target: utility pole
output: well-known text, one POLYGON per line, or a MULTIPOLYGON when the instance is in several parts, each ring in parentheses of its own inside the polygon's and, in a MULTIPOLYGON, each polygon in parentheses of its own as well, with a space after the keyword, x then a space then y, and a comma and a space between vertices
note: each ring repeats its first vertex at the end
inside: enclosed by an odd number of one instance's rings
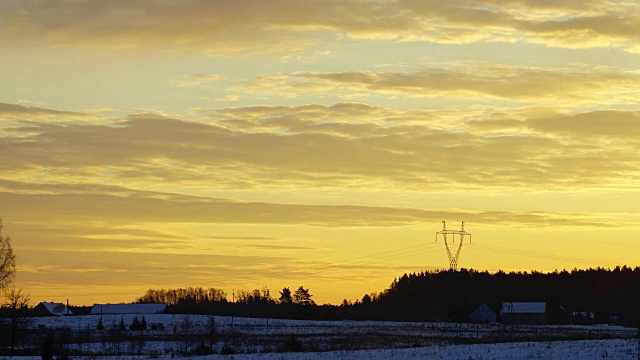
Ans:
POLYGON ((461 225, 461 230, 446 230, 446 222, 442 220, 442 230, 437 232, 436 233, 436 243, 438 239, 438 235, 442 235, 447 253, 451 270, 457 270, 458 262, 463 242, 464 242, 464 237, 468 235, 469 237, 469 242, 471 242, 471 234, 465 231, 464 226, 464 220, 461 225), (447 235, 452 235, 452 243, 455 243, 455 234, 460 236, 459 244, 456 253, 452 254, 447 238, 447 235))
POLYGON ((215 324, 215 320, 214 316, 211 316, 210 319, 210 343, 210 349, 213 353, 214 340, 216 331, 215 324))
POLYGON ((233 315, 236 308, 235 301, 235 289, 232 289, 232 296, 233 308, 231 318, 231 327, 233 327, 234 319, 234 315, 233 315))

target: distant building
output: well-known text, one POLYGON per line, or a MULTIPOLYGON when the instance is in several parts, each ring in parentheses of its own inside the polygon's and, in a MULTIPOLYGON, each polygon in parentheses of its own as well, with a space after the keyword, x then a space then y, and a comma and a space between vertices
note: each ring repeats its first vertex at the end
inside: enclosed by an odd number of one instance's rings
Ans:
POLYGON ((609 318, 609 324, 615 325, 620 324, 621 320, 620 316, 618 315, 610 315, 609 318))
POLYGON ((575 312, 571 312, 572 321, 574 324, 591 325, 595 323, 595 313, 593 312, 577 312, 573 311, 575 312))
POLYGON ((35 307, 30 311, 31 316, 37 317, 56 316, 61 316, 74 315, 63 303, 47 302, 41 302, 35 307))
POLYGON ((94 304, 91 310, 91 315, 110 314, 156 314, 164 312, 167 306, 166 304, 94 304))
POLYGON ((546 303, 542 302, 503 302, 502 304, 501 313, 502 323, 507 324, 546 324, 546 303))
POLYGON ((469 318, 472 322, 477 323, 495 323, 497 320, 497 314, 488 306, 484 303, 481 303, 474 311, 469 314, 469 318))

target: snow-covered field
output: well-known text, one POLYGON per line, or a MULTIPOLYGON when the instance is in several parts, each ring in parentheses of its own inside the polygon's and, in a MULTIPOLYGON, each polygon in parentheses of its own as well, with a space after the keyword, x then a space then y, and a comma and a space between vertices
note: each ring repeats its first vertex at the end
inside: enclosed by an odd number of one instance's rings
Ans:
MULTIPOLYGON (((474 339, 494 336, 507 337, 521 334, 557 337, 567 337, 572 334, 586 336, 590 333, 595 337, 600 335, 608 337, 632 337, 636 335, 637 329, 618 326, 600 325, 520 325, 516 327, 507 327, 496 324, 479 324, 422 322, 360 321, 323 321, 228 317, 199 315, 161 314, 145 315, 146 324, 162 324, 165 330, 148 332, 154 334, 165 334, 179 331, 179 328, 185 326, 185 319, 196 329, 205 329, 210 327, 212 320, 218 333, 239 332, 243 334, 260 335, 287 335, 291 334, 308 335, 321 335, 329 333, 335 335, 365 334, 375 332, 392 333, 396 335, 474 339)), ((57 317, 34 318, 32 326, 42 325, 47 328, 67 328, 80 331, 88 329, 95 329, 100 319, 101 315, 89 315, 85 316, 57 317)), ((102 315, 103 323, 106 329, 116 327, 121 321, 128 326, 135 318, 142 319, 142 315, 126 314, 128 315, 102 315)))
MULTIPOLYGON (((610 340, 553 341, 547 342, 502 343, 492 344, 446 345, 429 346, 416 348, 384 349, 366 350, 294 353, 267 353, 224 355, 192 356, 175 356, 175 360, 188 359, 196 360, 200 359, 271 360, 351 359, 385 360, 394 359, 416 359, 433 360, 437 359, 492 360, 523 359, 574 359, 578 360, 603 359, 637 359, 637 340, 627 340, 615 339, 610 340)), ((106 356, 104 357, 78 357, 97 359, 127 359, 132 358, 145 359, 145 356, 106 356)), ((39 356, 24 357, 19 356, 12 359, 31 360, 41 359, 39 356)))
MULTIPOLYGON (((24 354, 38 355, 42 340, 49 332, 54 336, 58 353, 66 353, 76 359, 127 359, 131 358, 218 359, 468 359, 638 359, 638 347, 637 330, 612 326, 523 326, 507 328, 494 324, 483 325, 440 323, 419 323, 364 321, 313 321, 224 317, 199 315, 180 315, 159 314, 145 315, 148 331, 133 331, 128 329, 135 315, 104 315, 102 320, 105 330, 97 331, 100 315, 44 318, 34 318, 23 342, 19 345, 24 354), (193 354, 212 348, 214 355, 198 356, 193 354), (120 323, 126 324, 127 330, 121 330, 120 323)), ((13 359, 39 359, 39 356, 14 356, 13 359)))

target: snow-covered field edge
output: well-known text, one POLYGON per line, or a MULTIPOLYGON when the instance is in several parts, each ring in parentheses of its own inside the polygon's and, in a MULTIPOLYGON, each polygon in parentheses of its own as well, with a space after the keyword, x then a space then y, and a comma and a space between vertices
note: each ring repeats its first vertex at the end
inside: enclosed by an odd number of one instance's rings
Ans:
MULTIPOLYGON (((264 359, 269 360, 354 359, 384 360, 395 359, 422 359, 426 360, 445 359, 486 360, 539 359, 572 359, 587 360, 596 359, 629 360, 636 359, 638 355, 638 342, 634 339, 611 339, 607 340, 550 341, 538 342, 520 342, 485 344, 439 345, 411 348, 378 349, 368 350, 290 353, 261 353, 224 355, 216 354, 204 356, 162 356, 157 358, 171 358, 177 360, 188 359, 192 360, 219 359, 250 360, 264 359)), ((91 356, 75 357, 79 359, 102 359, 106 360, 137 359, 146 359, 150 357, 125 355, 127 356, 91 356)), ((15 360, 37 360, 40 356, 15 356, 15 360)), ((3 360, 9 357, 0 357, 3 360)))
POLYGON ((102 319, 105 329, 99 332, 96 327, 100 320, 100 315, 43 318, 34 318, 26 334, 34 338, 21 342, 18 354, 30 356, 14 356, 13 359, 38 359, 43 337, 51 333, 56 341, 56 354, 66 354, 75 359, 143 359, 154 358, 199 359, 374 359, 382 358, 437 359, 636 359, 639 346, 636 329, 613 326, 528 326, 506 327, 495 324, 482 325, 450 323, 360 321, 317 321, 187 315, 144 315, 149 330, 135 331, 128 329, 134 317, 141 319, 143 315, 104 315, 102 319), (196 356, 203 351, 214 351, 210 356, 196 356))

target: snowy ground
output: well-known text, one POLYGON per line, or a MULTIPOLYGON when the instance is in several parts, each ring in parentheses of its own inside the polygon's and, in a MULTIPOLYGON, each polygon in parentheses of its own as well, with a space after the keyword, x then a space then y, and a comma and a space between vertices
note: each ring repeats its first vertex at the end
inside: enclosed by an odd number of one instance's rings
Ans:
MULTIPOLYGON (((479 325, 468 324, 359 321, 313 321, 222 317, 198 315, 159 315, 144 315, 150 330, 142 331, 119 330, 119 323, 130 325, 135 315, 104 315, 102 321, 106 329, 99 331, 95 328, 100 320, 100 315, 47 318, 36 318, 30 325, 30 331, 21 346, 24 354, 39 354, 42 339, 50 332, 54 335, 59 351, 64 351, 75 359, 137 359, 160 358, 187 359, 362 359, 607 359, 638 359, 638 347, 637 330, 612 326, 524 326, 505 328, 497 324, 479 325), (209 348, 212 342, 215 355, 203 356, 191 355, 199 346, 209 348), (230 355, 218 355, 224 352, 236 352, 230 355), (155 324, 156 330, 150 329, 155 324)), ((14 356, 14 359, 39 359, 39 356, 14 356)))
MULTIPOLYGON (((481 324, 414 322, 354 321, 322 321, 227 317, 216 316, 196 315, 155 314, 145 316, 146 324, 163 324, 164 331, 149 332, 156 334, 166 334, 179 331, 187 318, 194 329, 207 329, 213 320, 218 333, 235 332, 252 335, 287 335, 292 334, 307 335, 340 334, 345 335, 374 333, 376 332, 412 336, 474 339, 492 337, 516 337, 520 334, 567 338, 571 335, 582 337, 614 337, 619 338, 635 336, 637 329, 603 325, 546 325, 542 326, 530 325, 522 325, 515 327, 502 327, 498 324, 481 324)), ((87 329, 95 329, 101 316, 97 315, 82 316, 35 318, 32 326, 42 325, 47 328, 60 328, 64 327, 79 331, 87 329)), ((103 315, 103 323, 106 328, 116 327, 122 320, 128 327, 136 316, 140 320, 143 315, 103 315)))
MULTIPOLYGON (((578 359, 582 360, 595 359, 637 359, 638 344, 635 339, 625 340, 615 339, 613 340, 592 340, 510 343, 455 345, 431 346, 416 348, 366 350, 299 353, 272 353, 221 355, 175 357, 176 360, 185 359, 220 359, 253 360, 262 359, 271 360, 350 359, 388 360, 393 359, 422 359, 426 360, 445 359, 503 360, 512 359, 578 359)), ((134 358, 143 359, 147 357, 125 356, 117 357, 98 357, 98 359, 113 360, 134 358)), ((35 360, 41 357, 13 357, 17 360, 35 360)))

